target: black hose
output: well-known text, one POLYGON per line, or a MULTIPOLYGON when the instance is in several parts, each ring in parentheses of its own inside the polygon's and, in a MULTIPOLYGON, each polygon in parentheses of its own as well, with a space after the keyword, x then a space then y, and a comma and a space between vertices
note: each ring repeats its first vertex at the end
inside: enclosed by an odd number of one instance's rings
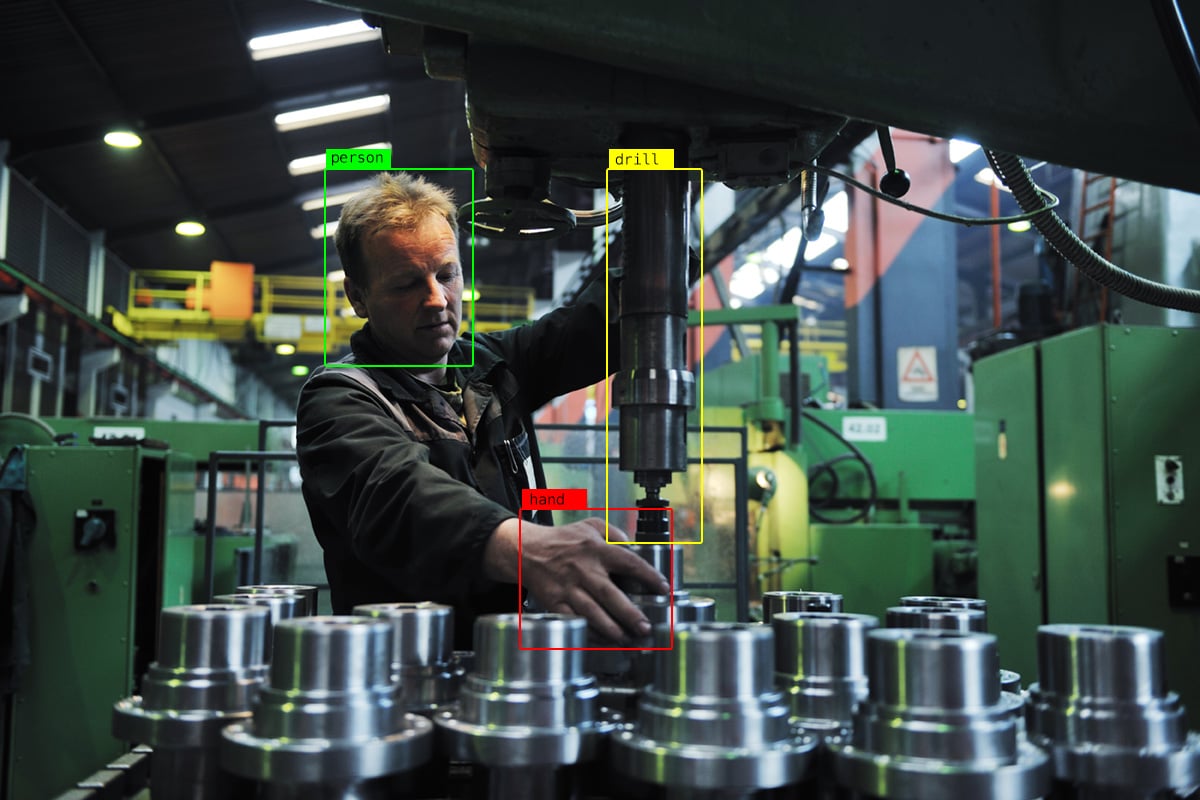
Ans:
MULTIPOLYGON (((1073 233, 1055 212, 1048 210, 1033 217, 1031 221, 1054 250, 1072 263, 1085 275, 1097 283, 1127 297, 1152 305, 1200 314, 1200 291, 1179 288, 1148 280, 1128 272, 1100 256, 1073 233)), ((1021 209, 1030 213, 1044 206, 1044 201, 1029 172, 1019 157, 991 150, 984 150, 994 171, 1009 188, 1021 209)))
POLYGON ((1181 9, 1177 0, 1153 0, 1152 5, 1160 31, 1185 95, 1196 119, 1200 123, 1200 64, 1181 9))
MULTIPOLYGON (((861 462, 865 470, 870 488, 870 492, 867 505, 858 512, 848 517, 836 519, 829 518, 810 508, 809 513, 811 517, 825 523, 838 524, 848 524, 868 519, 874 511, 878 498, 878 486, 873 467, 862 451, 830 425, 809 412, 804 412, 802 416, 823 429, 846 446, 857 460, 861 462)), ((830 464, 835 462, 825 462, 830 464)))

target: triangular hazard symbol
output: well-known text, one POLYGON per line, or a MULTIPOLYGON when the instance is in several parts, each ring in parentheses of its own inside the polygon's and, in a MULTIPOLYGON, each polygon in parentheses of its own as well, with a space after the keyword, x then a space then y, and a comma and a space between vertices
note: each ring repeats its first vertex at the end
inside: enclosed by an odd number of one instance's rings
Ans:
POLYGON ((906 367, 901 378, 901 382, 914 382, 918 383, 935 382, 934 378, 931 371, 919 351, 914 351, 913 355, 906 367))

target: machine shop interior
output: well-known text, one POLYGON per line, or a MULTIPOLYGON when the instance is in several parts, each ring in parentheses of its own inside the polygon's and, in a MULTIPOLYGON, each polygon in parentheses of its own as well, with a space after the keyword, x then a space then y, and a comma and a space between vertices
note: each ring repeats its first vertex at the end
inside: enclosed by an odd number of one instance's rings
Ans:
POLYGON ((927 3, 503 2, 496 0, 8 0, 0 15, 0 798, 607 800, 819 798, 1159 800, 1200 796, 1200 494, 1185 494, 1200 465, 1200 370, 1188 365, 1200 349, 1200 3, 1195 0, 933 0, 927 3), (592 280, 613 281, 611 378, 551 400, 533 416, 549 503, 559 524, 599 516, 631 535, 630 549, 668 578, 667 594, 616 581, 654 629, 631 645, 598 647, 585 619, 524 604, 476 619, 472 650, 453 647, 454 608, 428 598, 362 606, 335 616, 297 465, 296 400, 311 372, 344 356, 362 322, 348 297, 333 235, 342 204, 381 171, 417 172, 455 191, 466 287, 461 335, 511 330, 573 301, 592 280), (359 155, 386 152, 383 167, 349 168, 327 151, 359 155))

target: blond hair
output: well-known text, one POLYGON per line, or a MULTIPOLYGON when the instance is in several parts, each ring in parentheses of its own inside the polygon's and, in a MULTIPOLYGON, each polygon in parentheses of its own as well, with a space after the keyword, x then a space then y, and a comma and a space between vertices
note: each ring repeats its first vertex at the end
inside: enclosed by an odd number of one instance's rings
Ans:
POLYGON ((431 214, 445 218, 457 237, 456 206, 452 191, 420 177, 415 177, 406 173, 382 173, 377 176, 375 184, 352 197, 343 207, 334 237, 334 241, 347 278, 360 286, 366 286, 368 276, 361 246, 366 238, 385 228, 414 230, 431 214))

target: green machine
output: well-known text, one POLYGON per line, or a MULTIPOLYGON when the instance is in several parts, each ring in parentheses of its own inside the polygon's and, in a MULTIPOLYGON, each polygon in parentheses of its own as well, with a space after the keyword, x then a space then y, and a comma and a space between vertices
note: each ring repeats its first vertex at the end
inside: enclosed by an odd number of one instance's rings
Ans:
POLYGON ((708 424, 745 425, 751 430, 751 529, 760 589, 829 591, 843 594, 847 611, 881 616, 904 595, 975 594, 975 550, 973 538, 974 462, 971 415, 962 412, 898 410, 828 410, 805 407, 799 420, 790 399, 795 391, 802 399, 817 395, 829 385, 826 359, 805 353, 793 359, 781 351, 782 327, 797 323, 798 308, 789 305, 706 311, 706 324, 757 325, 762 331, 760 352, 705 372, 702 400, 708 424))
POLYGON ((1036 626, 1045 623, 1115 624, 1150 627, 1166 632, 1167 682, 1191 710, 1193 727, 1200 707, 1200 547, 1194 491, 1190 503, 1186 493, 1186 468, 1200 463, 1200 425, 1196 424, 1195 403, 1200 393, 1200 372, 1190 366, 1200 348, 1200 330, 1103 325, 1082 329, 984 358, 975 365, 975 448, 978 482, 977 519, 980 594, 989 601, 989 626, 998 635, 1003 663, 1032 681, 1036 679, 1036 626))
POLYGON ((53 443, 51 429, 36 420, 20 435, 14 435, 12 414, 0 421, 5 457, 2 488, 11 504, 21 504, 26 541, 20 561, 29 588, 26 623, 29 660, 7 705, 3 735, 3 796, 15 798, 52 797, 124 753, 127 745, 112 738, 109 730, 112 703, 131 694, 153 657, 158 613, 163 606, 190 602, 193 572, 192 530, 195 489, 195 461, 187 455, 137 446, 61 446, 53 443))

